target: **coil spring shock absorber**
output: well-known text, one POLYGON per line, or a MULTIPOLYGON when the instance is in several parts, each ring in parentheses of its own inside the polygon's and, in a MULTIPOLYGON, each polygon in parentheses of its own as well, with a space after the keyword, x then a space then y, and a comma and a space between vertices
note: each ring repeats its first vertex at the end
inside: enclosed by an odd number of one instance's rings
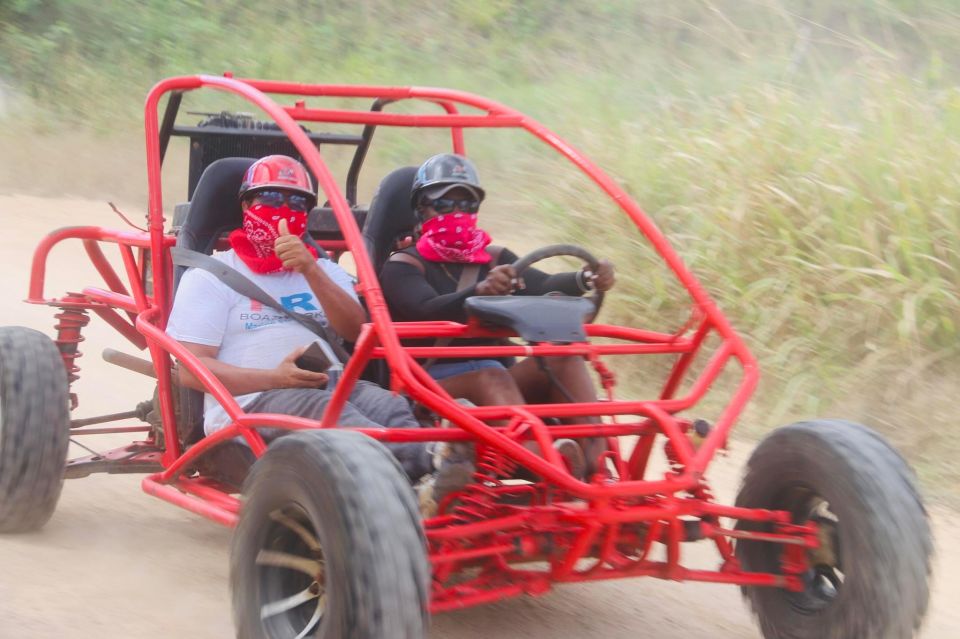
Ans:
MULTIPOLYGON (((78 346, 84 339, 80 332, 89 322, 89 318, 86 308, 65 305, 60 307, 62 311, 54 316, 57 322, 54 326, 57 332, 57 336, 54 340, 61 354, 67 373, 68 387, 79 378, 80 367, 75 364, 75 360, 83 355, 78 346)), ((83 296, 70 295, 63 300, 68 303, 81 303, 87 301, 83 296)), ((72 392, 69 394, 71 410, 76 409, 78 402, 77 394, 72 392)))
POLYGON ((503 486, 500 477, 510 477, 516 468, 516 464, 493 448, 486 448, 478 458, 476 464, 476 470, 471 478, 475 481, 465 488, 454 511, 455 515, 460 523, 465 523, 482 519, 493 513, 497 496, 497 489, 503 486))

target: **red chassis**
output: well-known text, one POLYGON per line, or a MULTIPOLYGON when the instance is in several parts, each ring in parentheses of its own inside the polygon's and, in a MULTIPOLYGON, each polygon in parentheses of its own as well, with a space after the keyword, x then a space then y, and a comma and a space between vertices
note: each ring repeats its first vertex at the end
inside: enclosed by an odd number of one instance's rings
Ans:
MULTIPOLYGON (((267 448, 254 425, 292 429, 345 428, 337 421, 345 400, 370 359, 386 359, 392 387, 460 428, 355 429, 382 442, 474 440, 478 449, 477 479, 458 504, 423 522, 434 574, 433 612, 469 606, 524 593, 543 593, 554 583, 645 576, 801 590, 808 552, 819 545, 816 522, 794 525, 790 512, 731 507, 715 503, 703 475, 758 382, 758 370, 751 353, 651 220, 618 185, 585 157, 537 122, 515 110, 469 93, 432 88, 322 85, 234 79, 230 75, 177 77, 161 81, 148 95, 145 110, 150 232, 118 231, 95 227, 70 227, 53 232, 42 241, 33 258, 28 302, 59 307, 56 340, 72 383, 77 378, 77 346, 91 310, 139 348, 149 348, 159 389, 163 444, 155 436, 114 453, 116 458, 158 469, 143 480, 144 491, 227 526, 236 526, 242 502, 213 480, 185 472, 210 448, 240 435, 259 458, 267 448), (603 189, 636 224, 691 296, 694 308, 691 323, 673 335, 599 323, 585 326, 588 336, 604 341, 558 345, 402 348, 400 338, 477 336, 499 334, 473 323, 391 321, 377 278, 350 207, 319 152, 299 125, 298 121, 379 126, 450 128, 454 152, 464 153, 463 128, 506 127, 524 129, 560 153, 603 189), (277 414, 245 414, 221 383, 192 355, 163 332, 172 301, 172 265, 168 249, 176 243, 175 235, 166 232, 160 173, 164 149, 158 113, 161 98, 208 87, 241 96, 270 116, 301 154, 333 209, 344 240, 321 243, 330 252, 351 251, 356 264, 359 286, 370 315, 322 421, 277 414), (609 394, 606 400, 587 404, 463 407, 428 376, 414 358, 510 356, 582 355, 593 364, 609 394), (193 372, 227 411, 233 423, 184 451, 177 436, 171 356, 193 372), (601 360, 605 355, 676 354, 675 363, 657 399, 627 402, 613 398, 614 379, 601 360), (80 239, 108 288, 89 287, 57 299, 44 297, 45 267, 50 248, 67 239, 80 239), (608 473, 583 482, 571 476, 551 444, 556 437, 606 436, 608 473), (695 446, 689 421, 675 416, 699 403, 732 359, 741 367, 740 383, 714 425, 695 446), (327 97, 417 101, 442 107, 442 114, 407 114, 308 107, 305 99, 327 97), (782 546, 779 572, 746 572, 734 554, 734 540, 745 538, 782 546), (692 570, 681 565, 681 542, 710 538, 720 554, 717 570, 692 570), (649 478, 648 461, 658 434, 665 437, 670 470, 660 478, 649 478), (677 394, 710 335, 721 340, 683 395, 677 394), (543 417, 572 418, 605 415, 605 424, 545 425, 543 417), (120 251, 128 284, 114 271, 100 247, 114 243, 120 251), (522 465, 542 478, 535 484, 518 484, 500 479, 522 465), (764 532, 723 526, 720 517, 767 524, 764 532), (279 105, 268 94, 298 96, 292 107, 279 105), (624 436, 637 441, 629 456, 620 451, 624 436), (451 582, 447 578, 469 567, 472 577, 451 582), (666 548, 662 560, 652 559, 655 542, 666 548), (539 443, 540 455, 521 445, 530 438, 539 443), (481 114, 461 114, 463 106, 481 114)), ((151 430, 147 427, 89 428, 89 424, 130 416, 123 414, 73 422, 72 435, 151 430)))

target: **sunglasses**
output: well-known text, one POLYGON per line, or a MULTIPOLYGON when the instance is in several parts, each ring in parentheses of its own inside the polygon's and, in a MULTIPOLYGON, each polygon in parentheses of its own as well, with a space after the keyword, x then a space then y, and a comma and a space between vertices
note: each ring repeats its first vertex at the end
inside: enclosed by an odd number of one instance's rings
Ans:
POLYGON ((304 195, 295 193, 286 193, 279 191, 268 191, 257 192, 254 196, 254 200, 260 204, 274 208, 278 208, 285 203, 290 210, 297 212, 308 212, 312 206, 311 199, 304 195))
POLYGON ((472 214, 477 213, 480 205, 480 201, 476 199, 462 199, 444 198, 442 197, 431 200, 425 200, 424 205, 432 208, 440 214, 446 214, 455 211, 459 211, 472 214))

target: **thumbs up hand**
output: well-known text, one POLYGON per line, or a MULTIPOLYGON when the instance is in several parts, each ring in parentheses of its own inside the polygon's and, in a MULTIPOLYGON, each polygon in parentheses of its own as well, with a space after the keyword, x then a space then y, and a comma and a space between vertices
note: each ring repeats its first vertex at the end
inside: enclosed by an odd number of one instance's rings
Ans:
POLYGON ((316 266, 316 260, 299 237, 291 234, 286 219, 280 219, 278 226, 279 236, 275 241, 274 247, 276 255, 283 263, 285 269, 304 274, 316 266))

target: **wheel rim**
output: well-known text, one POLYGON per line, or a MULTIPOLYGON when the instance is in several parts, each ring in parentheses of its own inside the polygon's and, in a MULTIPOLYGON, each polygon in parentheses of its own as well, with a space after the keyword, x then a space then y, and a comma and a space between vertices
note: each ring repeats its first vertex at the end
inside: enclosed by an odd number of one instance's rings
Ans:
POLYGON ((271 511, 263 544, 255 560, 260 596, 260 618, 268 637, 293 637, 300 639, 317 636, 326 609, 325 562, 318 534, 305 510, 296 503, 271 511))
POLYGON ((809 567, 801 576, 804 584, 804 591, 790 593, 790 604, 800 612, 806 614, 818 613, 829 606, 840 596, 845 578, 843 567, 840 538, 840 520, 831 509, 828 501, 818 494, 807 488, 796 488, 791 491, 788 508, 793 514, 794 521, 802 525, 815 523, 820 547, 806 551, 809 567))

